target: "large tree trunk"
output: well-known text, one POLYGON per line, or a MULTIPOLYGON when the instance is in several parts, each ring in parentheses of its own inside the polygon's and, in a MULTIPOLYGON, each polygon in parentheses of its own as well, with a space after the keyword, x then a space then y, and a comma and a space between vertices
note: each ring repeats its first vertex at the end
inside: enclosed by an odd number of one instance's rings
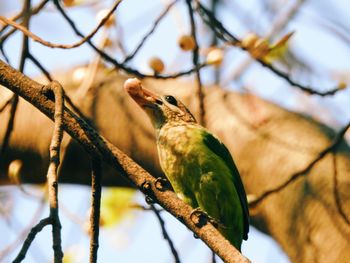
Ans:
MULTIPOLYGON (((206 91, 205 103, 207 126, 210 130, 222 139, 232 153, 241 174, 247 193, 254 197, 258 197, 266 191, 277 187, 287 181, 291 176, 303 170, 326 148, 331 144, 335 134, 333 130, 305 116, 288 111, 253 95, 225 91, 216 87, 212 87, 206 91)), ((277 240, 293 262, 350 262, 350 150, 346 143, 342 140, 333 152, 328 153, 308 171, 279 191, 270 195, 251 210, 251 223, 277 240)), ((146 116, 126 94, 122 87, 126 76, 111 74, 107 75, 101 71, 87 94, 81 96, 71 78, 71 74, 57 76, 70 96, 103 135, 120 148, 155 176, 161 175, 158 162, 153 129, 146 116)), ((52 122, 25 101, 20 100, 10 145, 6 152, 0 159, 0 181, 2 185, 11 183, 7 175, 7 169, 10 162, 15 159, 23 160, 20 180, 24 183, 37 183, 44 182, 48 161, 48 149, 52 131, 52 122)), ((73 141, 65 135, 63 152, 65 156, 61 166, 60 181, 65 183, 90 184, 90 168, 87 154, 73 141)), ((164 94, 170 93, 178 97, 197 115, 198 104, 192 84, 176 81, 164 81, 144 80, 144 86, 164 94)), ((103 179, 105 185, 131 185, 126 180, 115 174, 113 170, 105 165, 103 179)), ((0 138, 4 137, 9 111, 8 109, 0 115, 0 138)), ((0 88, 0 104, 8 98, 5 89, 0 88)))

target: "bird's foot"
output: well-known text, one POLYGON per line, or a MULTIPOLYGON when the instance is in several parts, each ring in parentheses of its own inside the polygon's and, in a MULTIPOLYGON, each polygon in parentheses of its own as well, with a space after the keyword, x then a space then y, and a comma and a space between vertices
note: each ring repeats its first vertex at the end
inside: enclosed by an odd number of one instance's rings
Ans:
POLYGON ((191 221, 198 227, 200 228, 207 224, 207 221, 208 223, 210 217, 209 216, 207 213, 200 209, 202 208, 198 207, 191 212, 190 217, 191 221))
POLYGON ((170 183, 167 179, 162 177, 158 177, 155 181, 154 184, 155 188, 162 192, 170 189, 171 188, 170 183))

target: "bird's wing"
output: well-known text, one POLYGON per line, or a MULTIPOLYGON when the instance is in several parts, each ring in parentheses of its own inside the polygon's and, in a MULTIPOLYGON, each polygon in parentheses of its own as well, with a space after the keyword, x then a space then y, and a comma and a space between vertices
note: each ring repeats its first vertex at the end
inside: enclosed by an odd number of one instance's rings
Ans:
POLYGON ((237 169, 230 153, 226 146, 222 143, 210 133, 203 129, 203 141, 208 148, 215 154, 222 159, 232 172, 233 181, 239 197, 241 204, 243 212, 244 220, 244 233, 243 237, 246 241, 248 237, 249 225, 249 213, 247 199, 245 191, 239 173, 237 169))

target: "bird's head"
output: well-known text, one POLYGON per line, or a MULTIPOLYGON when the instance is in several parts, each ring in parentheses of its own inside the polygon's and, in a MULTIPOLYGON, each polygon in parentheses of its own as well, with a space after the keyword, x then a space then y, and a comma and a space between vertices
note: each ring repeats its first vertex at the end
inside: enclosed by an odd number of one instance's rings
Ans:
POLYGON ((155 129, 159 129, 168 123, 175 124, 184 122, 189 123, 195 123, 196 121, 194 117, 190 112, 185 106, 185 105, 178 100, 174 97, 170 95, 159 96, 142 87, 141 82, 136 78, 132 78, 134 79, 129 79, 125 82, 124 87, 127 92, 140 107, 146 112, 150 119, 155 129))

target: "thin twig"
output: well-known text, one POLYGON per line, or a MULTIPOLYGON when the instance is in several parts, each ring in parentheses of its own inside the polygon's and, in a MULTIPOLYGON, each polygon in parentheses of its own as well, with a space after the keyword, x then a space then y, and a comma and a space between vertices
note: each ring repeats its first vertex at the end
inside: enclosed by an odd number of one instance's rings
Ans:
POLYGON ((50 217, 48 217, 41 220, 40 221, 37 225, 32 228, 23 244, 23 245, 19 253, 15 259, 14 258, 13 263, 19 263, 24 259, 31 244, 35 238, 38 233, 46 226, 52 223, 50 222, 52 221, 50 217))
POLYGON ((67 102, 67 103, 78 116, 86 121, 88 121, 88 119, 80 109, 75 105, 70 97, 66 94, 64 94, 65 98, 65 102, 67 102))
MULTIPOLYGON (((287 9, 280 12, 276 16, 270 28, 266 34, 263 36, 267 39, 269 39, 282 30, 285 26, 289 24, 289 23, 298 12, 298 11, 302 5, 305 1, 306 0, 298 0, 294 2, 287 8, 287 9)), ((251 63, 255 60, 250 57, 245 58, 240 64, 240 66, 236 67, 234 71, 230 73, 229 74, 229 79, 228 81, 236 79, 236 77, 241 76, 243 73, 251 64, 251 63)))
POLYGON ((4 49, 4 46, 0 44, 0 52, 4 58, 7 63, 10 64, 11 64, 10 61, 10 60, 4 49))
MULTIPOLYGON (((215 32, 218 37, 226 43, 240 48, 248 52, 249 54, 249 51, 241 45, 241 41, 235 36, 227 30, 211 11, 206 8, 197 0, 197 9, 200 15, 205 23, 212 28, 213 32, 215 32)), ((309 94, 322 96, 326 96, 333 95, 343 89, 338 87, 322 92, 312 87, 303 85, 291 79, 291 77, 287 74, 274 67, 270 64, 261 59, 253 58, 261 65, 267 68, 278 76, 285 80, 292 86, 297 87, 301 90, 309 94)))
POLYGON ((178 253, 174 245, 172 240, 167 232, 167 231, 165 227, 165 223, 163 219, 160 214, 160 211, 156 209, 154 205, 152 204, 150 205, 152 210, 156 216, 158 220, 161 227, 162 233, 165 240, 167 241, 173 255, 176 263, 180 263, 181 262, 179 258, 178 253))
MULTIPOLYGON (((34 15, 40 12, 45 6, 49 1, 50 0, 44 0, 41 2, 36 6, 31 9, 30 12, 31 15, 34 15)), ((18 14, 12 17, 11 20, 15 21, 22 17, 24 13, 22 9, 18 14)), ((0 34, 9 26, 7 25, 3 25, 3 26, 0 30, 0 34)))
POLYGON ((206 126, 205 119, 205 118, 204 95, 202 87, 201 76, 200 77, 199 56, 199 48, 197 39, 196 34, 196 27, 194 19, 194 11, 192 7, 192 1, 190 0, 186 0, 190 20, 191 30, 191 34, 194 40, 195 44, 195 46, 192 53, 192 59, 195 70, 196 80, 196 93, 199 103, 199 118, 198 122, 203 126, 206 126))
POLYGON ((11 106, 9 119, 7 125, 6 131, 2 142, 1 148, 0 155, 3 155, 5 152, 9 144, 11 135, 14 127, 14 124, 16 113, 18 102, 18 95, 16 94, 14 94, 11 99, 11 106))
POLYGON ((32 218, 29 220, 27 225, 21 231, 18 235, 16 239, 11 243, 1 250, 0 255, 0 262, 3 262, 6 256, 9 254, 20 245, 28 234, 32 227, 35 225, 43 211, 45 207, 46 198, 45 197, 45 193, 41 198, 39 206, 33 214, 32 218))
POLYGON ((313 167, 316 163, 322 159, 329 153, 335 150, 336 148, 343 138, 344 135, 349 128, 350 126, 350 122, 340 130, 336 135, 329 146, 320 152, 315 159, 308 164, 305 168, 298 172, 293 174, 289 179, 278 186, 272 189, 266 191, 258 197, 254 198, 249 204, 250 207, 254 207, 256 206, 263 201, 272 194, 277 193, 285 188, 293 182, 299 178, 306 175, 313 167))
POLYGON ((121 2, 121 0, 117 0, 113 6, 105 16, 99 23, 92 31, 92 32, 84 37, 79 41, 73 44, 68 45, 64 44, 58 44, 54 43, 44 40, 30 31, 25 27, 18 24, 16 22, 6 18, 2 16, 0 16, 0 21, 13 27, 23 32, 26 36, 31 38, 33 40, 43 45, 51 48, 70 49, 75 48, 80 46, 86 42, 92 39, 92 38, 107 21, 121 2))
POLYGON ((53 240, 54 260, 55 263, 59 263, 62 262, 63 254, 61 246, 61 226, 59 218, 58 201, 58 177, 57 172, 60 162, 60 147, 63 135, 63 125, 64 103, 64 97, 63 90, 61 86, 57 81, 52 81, 47 87, 47 92, 51 91, 54 93, 55 99, 54 127, 53 134, 50 145, 50 162, 47 174, 48 190, 49 199, 50 207, 50 218, 52 218, 52 236, 53 240))
POLYGON ((17 29, 15 28, 13 28, 11 29, 0 37, 0 47, 3 48, 4 44, 9 37, 17 31, 17 29))
POLYGON ((216 263, 216 255, 212 250, 212 263, 216 263))
MULTIPOLYGON (((14 93, 12 100, 9 120, 8 121, 6 131, 3 140, 0 153, 2 155, 4 154, 9 144, 11 135, 13 130, 18 102, 18 95, 14 93)), ((20 60, 19 70, 20 72, 24 72, 25 62, 26 64, 26 59, 28 58, 29 48, 29 43, 27 35, 23 35, 22 44, 22 50, 20 60)), ((23 26, 30 28, 29 27, 29 23, 31 14, 30 13, 31 0, 26 0, 23 4, 22 12, 24 13, 23 26)))
POLYGON ((90 259, 89 263, 97 263, 97 252, 99 245, 99 231, 100 213, 101 191, 101 182, 102 178, 101 169, 101 160, 97 158, 92 158, 91 162, 92 166, 92 177, 91 188, 92 199, 90 219, 90 259))
MULTIPOLYGON (((220 71, 220 67, 214 67, 214 83, 218 85, 220 82, 221 73, 220 71)), ((218 7, 219 1, 220 0, 212 0, 211 3, 211 9, 214 15, 216 15, 218 7)), ((218 42, 218 38, 214 32, 211 32, 212 34, 211 46, 217 46, 218 42)))
MULTIPOLYGON (((85 43, 88 43, 92 49, 98 53, 104 60, 112 64, 115 68, 116 69, 121 69, 126 72, 134 75, 137 77, 143 78, 166 79, 171 79, 180 77, 186 75, 188 75, 196 71, 196 67, 188 70, 172 74, 166 75, 160 75, 156 74, 150 75, 144 74, 135 69, 132 68, 127 66, 122 63, 119 62, 115 59, 110 56, 101 49, 99 48, 88 39, 85 43)), ((79 31, 74 22, 67 14, 63 8, 61 6, 59 1, 57 0, 53 0, 54 3, 56 7, 63 17, 68 23, 76 34, 81 37, 84 38, 85 36, 79 31)), ((208 65, 204 63, 197 67, 200 69, 208 65)))
POLYGON ((154 23, 151 29, 147 32, 139 43, 138 45, 131 54, 126 57, 122 63, 123 64, 124 64, 131 60, 138 52, 144 44, 146 41, 153 33, 161 21, 175 4, 179 0, 174 0, 173 2, 169 3, 167 7, 165 9, 154 22, 154 23))
MULTIPOLYGON (((3 56, 4 56, 5 60, 9 63, 9 59, 6 54, 4 48, 4 43, 6 42, 7 38, 17 31, 17 29, 15 27, 8 31, 8 32, 0 37, 0 51, 3 56)), ((43 0, 42 2, 32 9, 31 8, 30 14, 33 15, 34 15, 40 12, 45 6, 49 1, 50 0, 43 0)), ((23 8, 18 14, 14 16, 11 20, 16 20, 23 16, 24 12, 23 8)), ((8 25, 4 25, 0 30, 0 35, 8 26, 8 25)))
POLYGON ((49 81, 52 81, 53 79, 50 74, 49 72, 30 52, 28 55, 28 57, 42 72, 49 81))

